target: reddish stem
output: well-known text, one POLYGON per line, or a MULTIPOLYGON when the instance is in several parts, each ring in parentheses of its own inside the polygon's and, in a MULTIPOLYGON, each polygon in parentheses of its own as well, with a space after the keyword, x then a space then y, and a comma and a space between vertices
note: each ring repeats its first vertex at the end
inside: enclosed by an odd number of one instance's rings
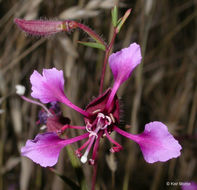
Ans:
POLYGON ((101 95, 103 91, 103 87, 104 79, 105 75, 106 67, 110 53, 115 40, 115 38, 117 34, 116 28, 114 28, 113 36, 112 37, 111 41, 109 45, 106 49, 106 51, 103 65, 101 77, 100 86, 99 94, 101 95))
POLYGON ((114 43, 115 38, 117 34, 117 30, 115 27, 114 30, 113 34, 110 44, 109 43, 108 47, 102 38, 90 28, 85 25, 82 24, 74 21, 72 21, 72 23, 76 28, 76 26, 81 29, 89 35, 99 43, 104 45, 106 50, 105 52, 105 56, 103 65, 101 77, 100 86, 99 94, 102 94, 103 88, 104 79, 105 75, 106 67, 108 60, 112 47, 114 43))
POLYGON ((97 173, 97 169, 98 165, 97 160, 98 153, 99 145, 101 134, 99 134, 98 138, 94 146, 92 159, 94 160, 93 171, 92 181, 92 185, 91 190, 95 190, 96 181, 97 173))
POLYGON ((92 182, 92 186, 91 190, 95 190, 96 179, 97 173, 97 169, 98 165, 96 162, 93 166, 93 173, 92 182))
POLYGON ((106 43, 104 41, 101 37, 90 28, 87 26, 77 22, 75 22, 79 29, 80 28, 81 29, 89 35, 99 43, 104 45, 106 48, 107 49, 106 43))

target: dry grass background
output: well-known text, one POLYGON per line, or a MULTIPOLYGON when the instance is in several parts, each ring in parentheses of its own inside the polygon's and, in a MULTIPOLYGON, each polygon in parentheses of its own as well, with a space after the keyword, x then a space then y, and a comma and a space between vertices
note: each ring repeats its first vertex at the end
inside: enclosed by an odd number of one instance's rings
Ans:
MULTIPOLYGON (((197 181, 197 119, 197 18, 197 0, 181 0, 177 1, 167 0, 126 0, 80 0, 76 1, 70 0, 53 0, 49 1, 43 0, 0 0, 0 7, 0 119, 0 190, 9 189, 31 190, 48 189, 55 190, 70 189, 48 169, 42 168, 26 158, 20 156, 20 148, 28 138, 33 138, 40 130, 36 123, 39 108, 21 100, 15 93, 15 85, 20 83, 27 87, 27 96, 30 97, 30 83, 29 78, 34 69, 41 71, 45 68, 55 67, 64 70, 66 81, 65 90, 68 97, 76 104, 84 108, 93 96, 97 96, 99 88, 99 81, 104 53, 97 50, 78 45, 77 40, 87 40, 88 36, 80 31, 74 31, 70 34, 61 34, 48 38, 38 38, 27 36, 15 26, 12 20, 16 17, 27 19, 76 19, 88 25, 101 35, 107 42, 112 34, 112 29, 110 17, 110 10, 116 2, 119 6, 121 15, 129 8, 134 9, 115 42, 114 51, 119 50, 135 41, 142 46, 143 64, 135 70, 130 80, 120 89, 118 93, 122 100, 122 121, 126 124, 131 124, 131 128, 126 127, 127 131, 138 133, 143 131, 144 124, 150 121, 159 120, 167 124, 172 134, 178 138, 183 147, 182 153, 180 157, 164 163, 148 164, 144 161, 139 149, 134 143, 117 135, 114 137, 124 145, 124 150, 114 155, 109 155, 110 144, 102 143, 99 155, 98 185, 97 189, 108 190, 112 189, 116 190, 173 189, 180 189, 180 186, 166 186, 166 181, 182 182, 189 181, 197 181)), ((75 179, 75 174, 70 164, 66 150, 64 150, 56 167, 59 172, 75 179)), ((68 108, 63 107, 65 114, 72 118, 72 124, 83 124, 82 116, 68 108)), ((88 184, 91 180, 91 166, 84 165, 83 168, 88 184)), ((106 75, 105 88, 112 84, 112 76, 108 67, 106 75)))

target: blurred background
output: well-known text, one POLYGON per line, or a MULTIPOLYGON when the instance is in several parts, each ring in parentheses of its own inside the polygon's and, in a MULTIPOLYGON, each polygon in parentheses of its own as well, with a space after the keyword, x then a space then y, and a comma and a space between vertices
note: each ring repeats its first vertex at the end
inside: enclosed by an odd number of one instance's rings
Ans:
MULTIPOLYGON (((73 31, 69 34, 65 33, 46 38, 28 36, 13 23, 13 18, 32 19, 47 19, 58 20, 73 19, 81 22, 92 28, 108 42, 112 36, 111 9, 116 3, 119 7, 119 17, 123 15, 128 8, 132 8, 132 12, 122 29, 115 42, 114 51, 117 51, 133 42, 137 42, 142 46, 143 62, 133 73, 129 80, 119 89, 118 94, 121 100, 121 128, 135 134, 143 131, 146 123, 156 120, 161 121, 167 125, 170 131, 179 141, 183 148, 181 156, 164 163, 149 164, 145 162, 139 148, 135 143, 116 134, 111 135, 124 146, 124 150, 112 155, 109 151, 111 145, 103 139, 101 145, 99 153, 99 164, 97 180, 97 190, 135 190, 180 189, 179 185, 166 186, 166 182, 197 182, 197 62, 197 0, 137 0, 49 0, 0 0, 0 190, 13 190, 17 189, 24 190, 53 190, 72 189, 47 168, 42 168, 20 154, 20 147, 24 145, 27 139, 33 139, 37 133, 42 132, 37 124, 39 107, 26 102, 15 94, 15 84, 23 84, 26 88, 26 96, 30 98, 31 88, 29 78, 35 69, 41 72, 43 68, 50 68, 55 67, 63 70, 66 82, 65 89, 67 97, 78 106, 84 108, 92 99, 98 95, 102 64, 105 55, 102 51, 79 45, 78 40, 89 41, 89 37, 83 32, 78 30, 73 31)), ((76 181, 76 174, 69 159, 68 152, 64 148, 56 166, 58 172, 76 181)), ((76 112, 62 105, 63 114, 71 118, 73 125, 84 125, 83 118, 76 112)), ((86 164, 81 166, 89 188, 91 183, 92 167, 86 164)), ((110 69, 107 69, 104 86, 105 90, 113 84, 113 78, 110 69)), ((68 132, 73 136, 79 133, 73 130, 68 132)), ((80 145, 75 143, 70 149, 74 149, 80 145)))

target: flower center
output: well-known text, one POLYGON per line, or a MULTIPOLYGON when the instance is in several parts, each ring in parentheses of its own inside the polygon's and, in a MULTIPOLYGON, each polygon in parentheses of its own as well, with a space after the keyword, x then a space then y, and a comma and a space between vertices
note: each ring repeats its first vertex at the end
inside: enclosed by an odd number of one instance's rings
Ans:
MULTIPOLYGON (((103 134, 105 129, 113 123, 113 119, 111 117, 113 117, 112 115, 110 116, 105 115, 102 113, 98 113, 96 118, 92 124, 88 121, 86 123, 86 129, 89 133, 89 143, 87 148, 85 152, 81 158, 81 162, 84 163, 88 162, 87 161, 87 158, 93 144, 95 140, 98 140, 98 136, 100 138, 103 134)), ((95 153, 96 154, 93 149, 93 158, 95 153)))
POLYGON ((89 121, 86 122, 86 129, 90 134, 90 136, 88 137, 94 136, 98 137, 97 133, 98 135, 98 131, 99 132, 105 129, 110 125, 112 124, 113 120, 111 118, 112 116, 111 114, 111 117, 107 116, 102 113, 98 113, 98 114, 94 122, 91 125, 89 121))

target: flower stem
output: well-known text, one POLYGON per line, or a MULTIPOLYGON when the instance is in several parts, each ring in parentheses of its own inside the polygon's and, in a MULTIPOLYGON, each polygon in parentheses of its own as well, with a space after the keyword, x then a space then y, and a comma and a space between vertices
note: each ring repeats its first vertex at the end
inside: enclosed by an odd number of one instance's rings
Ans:
POLYGON ((94 146, 92 160, 94 160, 93 171, 92 181, 92 185, 91 190, 95 190, 96 181, 97 173, 98 164, 97 160, 98 154, 99 145, 101 134, 99 134, 98 138, 94 146))
POLYGON ((115 39, 115 38, 117 34, 116 28, 114 28, 113 36, 112 37, 111 41, 109 45, 106 49, 104 61, 102 71, 101 77, 100 86, 99 94, 102 94, 103 88, 104 79, 105 75, 106 67, 110 53, 114 43, 115 39))
POLYGON ((96 179, 97 173, 97 168, 98 166, 97 161, 93 166, 93 171, 92 184, 91 190, 95 190, 96 179))

